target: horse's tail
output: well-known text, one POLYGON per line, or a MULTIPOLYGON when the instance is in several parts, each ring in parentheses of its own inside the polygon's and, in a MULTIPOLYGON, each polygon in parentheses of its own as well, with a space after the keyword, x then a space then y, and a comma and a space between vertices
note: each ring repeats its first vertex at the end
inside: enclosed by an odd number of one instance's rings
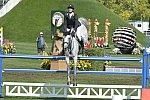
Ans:
POLYGON ((88 23, 87 19, 86 19, 82 17, 81 17, 77 20, 82 24, 88 29, 88 23))
POLYGON ((86 44, 88 40, 88 32, 87 34, 88 26, 88 22, 85 18, 81 17, 78 19, 81 24, 81 25, 82 26, 78 27, 79 31, 77 31, 77 35, 79 40, 83 40, 84 44, 86 44))

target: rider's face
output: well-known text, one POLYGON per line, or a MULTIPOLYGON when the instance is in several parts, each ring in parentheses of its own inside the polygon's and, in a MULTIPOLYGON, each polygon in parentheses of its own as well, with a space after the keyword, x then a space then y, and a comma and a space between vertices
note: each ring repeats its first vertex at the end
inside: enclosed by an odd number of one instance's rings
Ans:
POLYGON ((68 8, 68 12, 70 13, 74 11, 73 10, 72 8, 68 8))

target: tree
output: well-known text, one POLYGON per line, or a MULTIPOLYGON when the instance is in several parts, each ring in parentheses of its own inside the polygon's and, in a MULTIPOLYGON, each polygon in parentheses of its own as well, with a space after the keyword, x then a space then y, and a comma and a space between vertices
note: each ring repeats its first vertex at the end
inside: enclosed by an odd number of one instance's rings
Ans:
POLYGON ((143 19, 146 20, 150 17, 150 3, 149 5, 148 0, 139 0, 135 3, 135 7, 134 12, 132 16, 132 18, 135 18, 143 20, 143 19))
POLYGON ((112 10, 117 14, 121 16, 124 20, 133 19, 139 19, 143 20, 143 19, 147 20, 150 16, 150 0, 101 0, 101 3, 107 7, 112 10))

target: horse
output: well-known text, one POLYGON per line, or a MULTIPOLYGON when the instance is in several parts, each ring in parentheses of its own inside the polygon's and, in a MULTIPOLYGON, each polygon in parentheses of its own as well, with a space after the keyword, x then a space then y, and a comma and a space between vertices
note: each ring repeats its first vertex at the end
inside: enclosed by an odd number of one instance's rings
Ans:
POLYGON ((84 43, 85 44, 86 44, 88 40, 88 36, 87 31, 88 23, 86 19, 82 17, 80 18, 78 20, 81 24, 77 29, 77 30, 74 37, 71 35, 71 34, 64 37, 64 52, 66 57, 65 58, 67 66, 67 84, 69 85, 71 84, 70 71, 70 58, 73 58, 74 62, 74 66, 73 70, 74 72, 74 76, 73 80, 74 78, 74 84, 72 85, 77 86, 76 72, 78 57, 79 49, 79 45, 80 47, 79 41, 81 41, 81 38, 84 43))

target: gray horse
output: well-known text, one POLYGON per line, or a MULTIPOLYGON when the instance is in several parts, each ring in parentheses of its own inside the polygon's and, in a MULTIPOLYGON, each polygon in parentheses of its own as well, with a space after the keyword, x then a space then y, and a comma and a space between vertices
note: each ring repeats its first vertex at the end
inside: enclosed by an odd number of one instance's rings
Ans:
POLYGON ((80 42, 81 38, 85 45, 87 43, 88 39, 87 29, 88 23, 86 19, 84 18, 80 18, 78 19, 81 24, 82 25, 78 27, 76 32, 75 35, 76 33, 75 37, 73 37, 70 35, 65 36, 64 41, 64 50, 66 58, 67 68, 67 80, 68 80, 67 84, 69 85, 71 84, 70 73, 70 57, 72 57, 74 61, 74 69, 73 67, 74 73, 74 86, 78 85, 77 84, 76 77, 76 71, 78 56, 79 49, 80 43, 79 45, 78 39, 80 42))

